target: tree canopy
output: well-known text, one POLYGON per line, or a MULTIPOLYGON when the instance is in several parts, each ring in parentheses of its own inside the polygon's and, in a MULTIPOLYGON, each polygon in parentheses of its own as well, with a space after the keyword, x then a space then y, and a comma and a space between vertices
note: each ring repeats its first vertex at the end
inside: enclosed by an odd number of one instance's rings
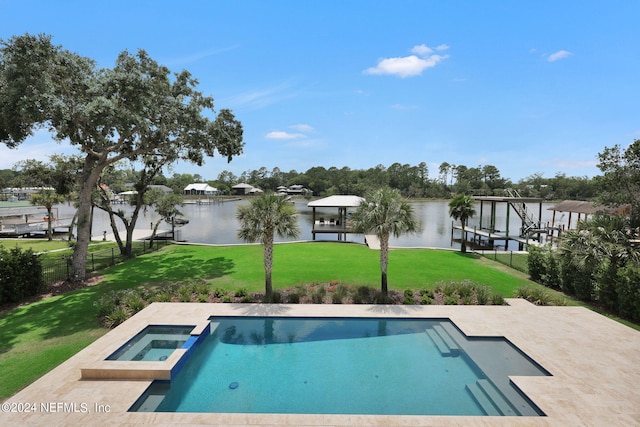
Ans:
POLYGON ((50 36, 25 34, 0 42, 0 140, 10 147, 16 147, 39 128, 49 129, 56 141, 66 140, 79 149, 83 157, 78 216, 78 238, 72 262, 73 277, 82 280, 85 276, 85 265, 90 233, 91 194, 104 168, 123 159, 135 160, 144 155, 153 154, 173 160, 183 159, 201 165, 205 156, 213 156, 216 152, 230 160, 243 150, 242 127, 229 110, 221 110, 214 118, 213 99, 196 90, 198 82, 188 71, 172 74, 168 68, 157 63, 143 49, 134 54, 124 51, 120 54, 112 68, 99 69, 93 60, 71 52, 53 44, 50 36))
POLYGON ((610 147, 605 147, 604 151, 598 155, 600 161, 598 167, 604 174, 596 179, 601 190, 599 200, 604 204, 611 206, 618 206, 626 204, 631 205, 631 216, 634 218, 636 227, 640 221, 640 140, 635 140, 630 146, 623 150, 617 145, 610 147))

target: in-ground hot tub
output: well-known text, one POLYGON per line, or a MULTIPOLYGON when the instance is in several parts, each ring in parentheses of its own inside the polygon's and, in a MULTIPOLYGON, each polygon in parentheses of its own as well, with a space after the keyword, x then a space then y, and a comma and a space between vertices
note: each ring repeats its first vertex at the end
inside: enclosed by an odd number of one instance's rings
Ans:
POLYGON ((175 349, 181 348, 191 339, 191 333, 195 326, 167 325, 149 325, 126 343, 116 351, 106 358, 106 360, 131 361, 164 361, 173 353, 175 349))

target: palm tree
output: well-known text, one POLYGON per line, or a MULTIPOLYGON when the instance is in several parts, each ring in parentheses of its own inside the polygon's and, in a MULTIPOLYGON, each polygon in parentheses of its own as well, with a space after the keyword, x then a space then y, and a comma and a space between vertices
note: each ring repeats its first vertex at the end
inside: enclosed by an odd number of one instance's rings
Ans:
POLYGON ((38 193, 32 194, 30 200, 33 205, 40 205, 44 206, 47 210, 47 220, 48 226, 47 232, 48 240, 51 241, 52 239, 52 223, 54 219, 52 213, 53 205, 61 203, 65 200, 65 196, 57 194, 54 190, 48 189, 44 189, 38 193))
POLYGON ((456 220, 460 220, 462 228, 461 251, 462 253, 466 253, 466 248, 465 229, 468 219, 476 214, 473 204, 474 202, 472 198, 464 194, 459 194, 450 201, 449 206, 449 214, 456 220))
POLYGON ((397 238, 404 233, 416 231, 418 227, 413 208, 401 195, 398 190, 386 187, 374 191, 361 202, 356 212, 352 215, 351 223, 355 231, 361 233, 373 233, 380 239, 380 246, 381 290, 384 296, 388 294, 387 274, 389 243, 390 234, 397 238))
POLYGON ((297 222, 295 207, 291 204, 287 198, 268 192, 254 198, 249 205, 240 206, 237 211, 237 218, 240 222, 240 228, 237 236, 247 242, 259 242, 263 245, 265 277, 265 299, 270 301, 272 294, 272 272, 274 236, 296 238, 300 232, 297 222))

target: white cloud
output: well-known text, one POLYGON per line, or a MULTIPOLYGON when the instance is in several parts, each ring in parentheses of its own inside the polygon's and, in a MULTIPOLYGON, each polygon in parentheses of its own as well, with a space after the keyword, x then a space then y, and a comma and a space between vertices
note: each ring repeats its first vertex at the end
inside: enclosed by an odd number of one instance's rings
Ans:
POLYGON ((558 60, 566 58, 572 55, 572 53, 568 51, 564 50, 560 50, 548 56, 547 61, 550 62, 554 62, 558 60))
POLYGON ((450 46, 445 44, 441 44, 435 48, 435 50, 440 51, 448 50, 450 47, 450 46))
POLYGON ((290 126, 289 127, 296 130, 300 132, 309 132, 314 130, 315 129, 311 126, 307 124, 299 124, 290 126))
POLYGON ((298 139, 302 138, 306 138, 306 135, 299 133, 290 133, 283 131, 273 131, 264 136, 268 139, 285 140, 298 139))
POLYGON ((433 52, 433 49, 430 48, 424 44, 420 44, 422 45, 417 45, 412 48, 411 51, 413 53, 421 56, 425 56, 433 52))
MULTIPOLYGON (((380 60, 376 66, 368 68, 364 72, 365 74, 380 75, 395 75, 404 78, 419 75, 426 69, 434 67, 440 62, 449 56, 445 55, 432 54, 434 50, 423 44, 414 46, 411 50, 414 55, 403 57, 384 58, 380 60)), ((435 49, 440 51, 448 49, 448 45, 440 45, 435 49)))

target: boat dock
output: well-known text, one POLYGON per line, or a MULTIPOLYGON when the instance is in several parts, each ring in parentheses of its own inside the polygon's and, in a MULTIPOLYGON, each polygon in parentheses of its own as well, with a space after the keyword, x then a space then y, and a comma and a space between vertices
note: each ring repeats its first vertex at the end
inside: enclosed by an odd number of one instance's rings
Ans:
MULTIPOLYGON (((494 248, 494 242, 499 241, 504 242, 504 247, 507 247, 509 241, 513 241, 518 242, 519 246, 528 245, 541 245, 540 240, 529 236, 524 237, 516 235, 508 235, 504 233, 485 229, 479 229, 476 227, 471 227, 467 226, 463 229, 461 225, 452 224, 452 240, 454 240, 454 230, 460 231, 464 239, 479 248, 494 248)), ((543 229, 542 231, 546 233, 543 229)))
MULTIPOLYGON (((132 240, 149 240, 152 234, 152 230, 148 229, 134 229, 133 231, 132 240)), ((106 233, 105 231, 102 235, 92 236, 92 240, 98 241, 100 240, 114 242, 116 241, 115 235, 112 233, 106 233)), ((164 230, 158 229, 156 233, 155 239, 164 239, 171 238, 171 230, 164 230)), ((126 240, 126 231, 120 231, 118 234, 122 242, 126 240)))
MULTIPOLYGON (((49 225, 49 221, 38 221, 34 222, 30 222, 11 224, 4 224, 0 225, 0 237, 12 238, 21 237, 29 237, 46 235, 49 225)), ((51 221, 51 226, 53 234, 60 233, 68 233, 71 226, 71 218, 66 219, 59 219, 51 221)))

